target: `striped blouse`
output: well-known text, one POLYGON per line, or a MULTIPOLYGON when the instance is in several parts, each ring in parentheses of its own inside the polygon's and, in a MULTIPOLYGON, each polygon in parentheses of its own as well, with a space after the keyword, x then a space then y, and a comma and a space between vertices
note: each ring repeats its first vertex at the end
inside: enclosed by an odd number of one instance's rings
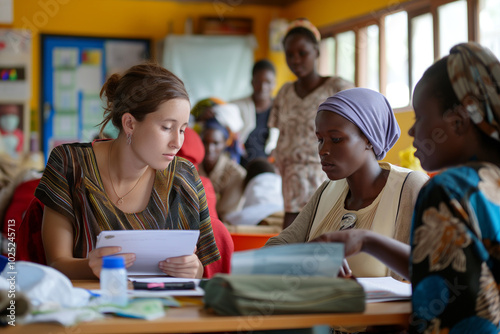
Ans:
POLYGON ((200 237, 197 246, 197 255, 204 266, 221 259, 215 241, 203 186, 194 165, 185 159, 176 156, 165 170, 157 171, 151 196, 147 207, 140 213, 125 213, 115 206, 106 195, 91 143, 74 143, 59 146, 53 149, 35 195, 45 205, 65 216, 72 222, 74 233, 74 241, 73 256, 77 258, 86 258, 91 250, 95 248, 97 234, 104 230, 193 229, 200 229, 200 237))

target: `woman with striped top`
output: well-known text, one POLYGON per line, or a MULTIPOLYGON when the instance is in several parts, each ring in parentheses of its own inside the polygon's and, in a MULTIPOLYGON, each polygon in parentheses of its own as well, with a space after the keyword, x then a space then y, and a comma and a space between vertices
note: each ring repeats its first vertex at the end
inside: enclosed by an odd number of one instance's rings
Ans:
MULTIPOLYGON (((73 279, 99 277, 103 256, 119 253, 120 247, 95 248, 97 235, 104 230, 191 229, 200 229, 200 237, 194 254, 166 259, 158 264, 159 268, 169 276, 202 278, 205 266, 220 258, 213 234, 203 186, 194 165, 185 159, 176 156, 184 141, 184 131, 188 124, 190 109, 189 98, 182 81, 169 71, 155 64, 143 64, 132 67, 122 76, 115 74, 108 79, 101 91, 101 97, 106 97, 106 107, 100 133, 110 120, 120 132, 115 140, 97 140, 91 143, 64 144, 55 148, 51 153, 40 184, 34 195, 45 204, 42 233, 47 263, 73 279)), ((135 260, 135 254, 124 254, 126 265, 131 266, 135 260)))

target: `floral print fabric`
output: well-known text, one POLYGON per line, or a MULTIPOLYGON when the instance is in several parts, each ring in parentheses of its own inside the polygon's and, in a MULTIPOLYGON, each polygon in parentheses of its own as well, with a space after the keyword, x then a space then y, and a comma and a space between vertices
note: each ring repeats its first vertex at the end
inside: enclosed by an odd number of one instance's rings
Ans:
POLYGON ((434 177, 421 191, 416 205, 411 240, 412 247, 410 273, 413 286, 411 333, 447 333, 451 334, 474 333, 500 333, 500 168, 490 164, 473 163, 449 169, 434 177))

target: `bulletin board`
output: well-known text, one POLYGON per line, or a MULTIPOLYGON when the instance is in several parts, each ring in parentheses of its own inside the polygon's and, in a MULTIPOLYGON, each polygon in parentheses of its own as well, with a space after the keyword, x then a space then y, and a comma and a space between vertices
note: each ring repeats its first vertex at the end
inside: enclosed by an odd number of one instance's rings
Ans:
POLYGON ((30 151, 30 113, 29 104, 31 96, 31 48, 32 38, 29 32, 18 29, 0 29, 0 152, 5 153, 16 159, 21 158, 30 151))
MULTIPOLYGON (((42 141, 43 149, 46 160, 52 148, 60 144, 71 142, 88 142, 95 138, 99 131, 98 125, 103 119, 103 104, 99 96, 100 91, 105 80, 114 73, 122 73, 132 66, 143 62, 150 58, 150 41, 146 39, 128 39, 49 35, 41 35, 42 51, 41 83, 42 89, 41 99, 42 141)), ((117 130, 109 123, 106 132, 112 137, 117 136, 117 130)))

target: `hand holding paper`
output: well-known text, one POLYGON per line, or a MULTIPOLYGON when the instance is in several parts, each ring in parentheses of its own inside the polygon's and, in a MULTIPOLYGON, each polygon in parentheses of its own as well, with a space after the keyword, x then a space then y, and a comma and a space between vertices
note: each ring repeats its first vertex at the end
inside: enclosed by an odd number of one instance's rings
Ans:
POLYGON ((99 234, 97 238, 97 248, 111 246, 117 246, 121 247, 121 251, 116 254, 123 254, 130 253, 135 254, 135 261, 128 271, 128 275, 166 275, 160 270, 159 263, 167 259, 178 258, 172 262, 177 264, 179 258, 184 258, 179 262, 192 262, 194 256, 199 261, 197 257, 194 253, 199 235, 199 230, 122 230, 118 231, 104 231, 99 234))
POLYGON ((136 258, 135 254, 131 253, 121 253, 121 247, 117 246, 113 246, 109 247, 105 247, 97 248, 93 250, 89 253, 89 265, 93 272, 97 277, 100 277, 100 273, 102 266, 102 257, 109 256, 120 253, 121 256, 124 257, 125 265, 127 269, 132 266, 136 258))
POLYGON ((194 253, 190 255, 186 256, 182 256, 169 258, 164 260, 159 263, 159 267, 161 271, 170 276, 174 277, 197 278, 201 278, 203 274, 203 266, 201 262, 196 254, 196 246, 194 252, 194 253))

